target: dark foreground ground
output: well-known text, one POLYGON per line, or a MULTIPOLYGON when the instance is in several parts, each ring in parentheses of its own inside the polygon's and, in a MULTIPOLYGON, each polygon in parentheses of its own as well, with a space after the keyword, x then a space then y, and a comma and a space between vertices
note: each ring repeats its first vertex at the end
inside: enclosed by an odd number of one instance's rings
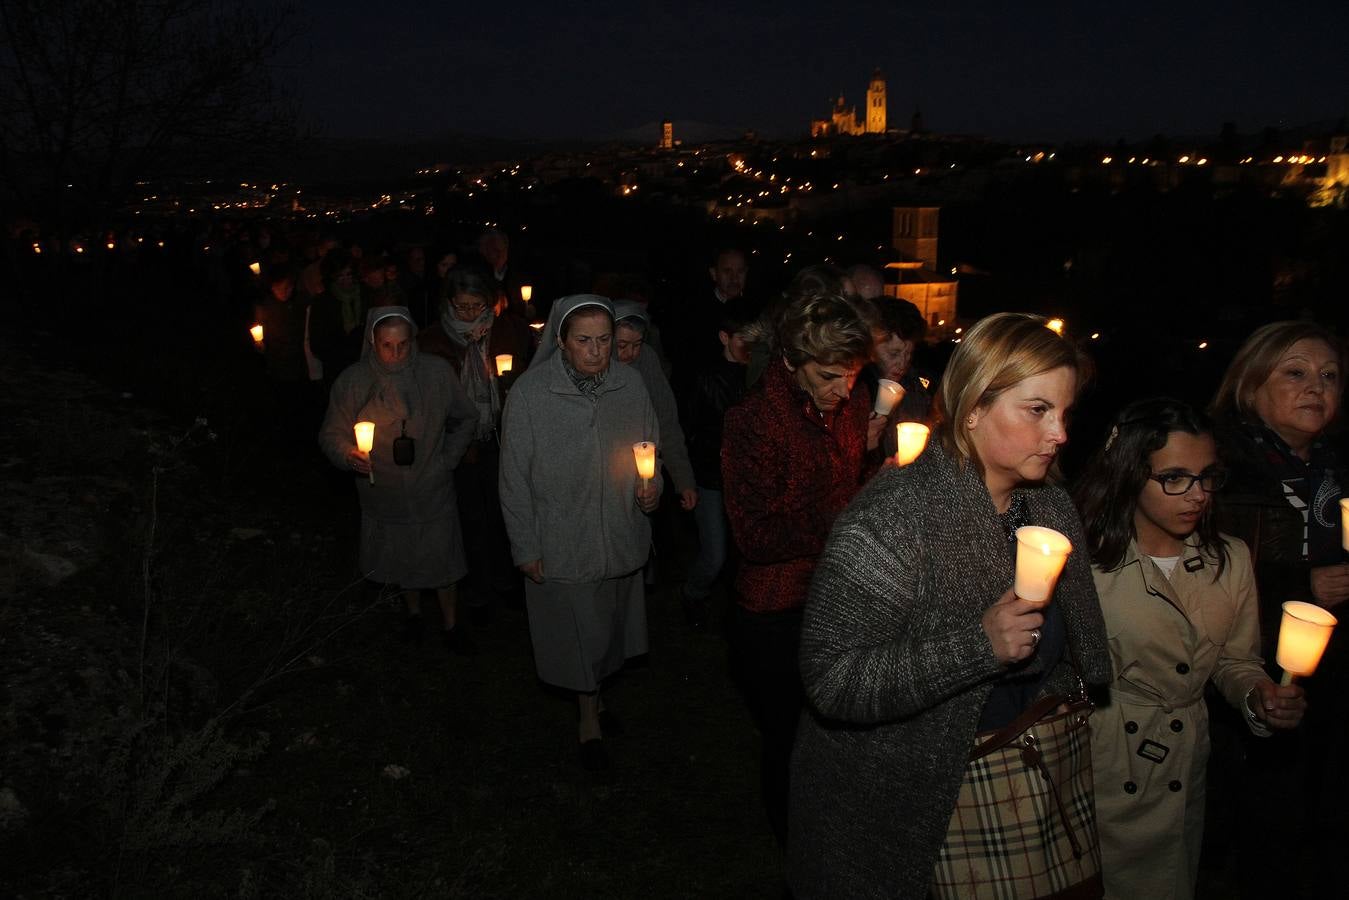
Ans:
POLYGON ((506 610, 474 634, 482 652, 475 659, 449 658, 432 633, 421 648, 399 642, 396 606, 354 580, 355 493, 325 474, 315 458, 277 444, 248 411, 256 396, 202 389, 202 417, 154 411, 134 389, 135 373, 100 369, 97 381, 52 358, 59 341, 39 335, 30 342, 5 339, 0 361, 0 473, 0 594, 0 895, 27 897, 165 896, 240 897, 777 896, 779 860, 755 795, 757 737, 727 675, 721 631, 690 632, 666 586, 649 596, 651 654, 617 679, 608 699, 627 731, 611 741, 612 773, 586 774, 577 763, 573 704, 536 681, 523 611, 506 610))

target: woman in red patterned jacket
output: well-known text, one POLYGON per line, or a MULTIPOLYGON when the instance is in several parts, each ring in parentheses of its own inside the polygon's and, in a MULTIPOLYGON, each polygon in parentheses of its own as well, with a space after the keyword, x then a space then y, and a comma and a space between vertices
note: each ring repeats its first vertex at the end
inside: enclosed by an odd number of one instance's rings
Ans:
POLYGON ((788 304, 777 321, 775 348, 767 369, 742 402, 725 413, 722 452, 725 509, 741 562, 735 585, 737 600, 732 638, 733 665, 762 738, 761 785, 769 819, 780 844, 786 844, 788 761, 803 703, 798 657, 802 610, 814 567, 833 523, 869 474, 866 459, 871 400, 865 388, 853 389, 858 375, 873 349, 870 325, 862 309, 840 293, 801 296, 788 304))

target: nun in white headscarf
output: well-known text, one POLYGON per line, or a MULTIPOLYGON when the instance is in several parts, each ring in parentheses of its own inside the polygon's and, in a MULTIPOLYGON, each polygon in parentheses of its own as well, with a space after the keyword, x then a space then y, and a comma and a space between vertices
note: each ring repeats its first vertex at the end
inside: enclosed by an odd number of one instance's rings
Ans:
POLYGON ((534 361, 513 387, 504 410, 499 493, 514 560, 526 577, 526 602, 538 676, 545 682, 577 693, 582 764, 591 769, 608 766, 601 725, 612 720, 599 694, 605 679, 619 670, 626 659, 647 652, 647 631, 641 571, 651 542, 648 514, 659 502, 660 479, 639 479, 632 449, 634 443, 661 440, 656 414, 638 373, 613 361, 613 305, 598 295, 573 295, 555 302, 534 361))
POLYGON ((360 569, 369 580, 401 587, 408 607, 407 636, 420 635, 419 594, 422 589, 435 588, 440 603, 447 647, 454 652, 470 652, 471 645, 455 623, 455 584, 467 571, 455 498, 453 472, 474 436, 479 415, 446 360, 417 351, 415 324, 406 306, 373 307, 368 313, 361 359, 341 373, 332 387, 328 409, 319 437, 320 448, 335 466, 366 477, 354 479, 361 507, 360 569), (353 425, 361 420, 375 423, 374 446, 368 457, 356 447, 353 425), (394 444, 401 437, 400 449, 396 455, 394 444))

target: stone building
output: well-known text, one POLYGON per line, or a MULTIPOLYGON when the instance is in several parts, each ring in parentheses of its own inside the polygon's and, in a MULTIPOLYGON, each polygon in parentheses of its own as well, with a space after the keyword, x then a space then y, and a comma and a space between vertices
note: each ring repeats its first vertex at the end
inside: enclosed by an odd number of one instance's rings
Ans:
POLYGON ((878 67, 873 73, 866 92, 866 105, 863 118, 858 119, 855 106, 847 106, 844 95, 840 93, 829 118, 811 120, 811 137, 824 137, 842 135, 884 134, 887 129, 887 106, 886 83, 878 67))

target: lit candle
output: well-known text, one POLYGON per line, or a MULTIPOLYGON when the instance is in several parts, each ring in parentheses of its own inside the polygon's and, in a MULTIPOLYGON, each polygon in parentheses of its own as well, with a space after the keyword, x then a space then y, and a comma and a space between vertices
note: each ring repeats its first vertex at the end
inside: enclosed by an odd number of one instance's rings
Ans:
POLYGON ((260 262, 255 261, 250 263, 248 267, 252 274, 256 276, 261 274, 261 267, 260 262))
POLYGON ((261 346, 264 339, 264 330, 262 324, 253 324, 249 330, 251 336, 256 345, 261 346))
POLYGON ((1295 677, 1304 677, 1313 674, 1327 645, 1337 621, 1336 617, 1326 610, 1313 604, 1299 601, 1289 601, 1282 604, 1282 616, 1277 645, 1276 662, 1284 670, 1280 684, 1291 684, 1295 677))
POLYGON ((529 303, 532 298, 532 285, 526 284, 520 286, 520 293, 522 302, 529 303))
MULTIPOLYGON (((370 458, 373 446, 375 423, 368 421, 361 421, 354 424, 355 437, 358 450, 366 455, 367 459, 370 458)), ((369 474, 369 484, 374 485, 373 466, 369 474)))
POLYGON ((902 422, 897 424, 897 452, 895 456, 896 463, 901 467, 910 464, 924 451, 929 435, 929 427, 920 423, 910 422, 902 422))
POLYGON ((874 406, 874 412, 880 416, 888 416, 896 404, 902 401, 905 395, 905 389, 895 381, 883 378, 879 380, 877 394, 874 406))
POLYGON ((1341 510, 1342 524, 1342 546, 1344 550, 1349 551, 1349 498, 1339 500, 1341 510))
POLYGON ((1047 602, 1052 595, 1058 578, 1073 548, 1070 541, 1061 533, 1053 529, 1036 526, 1024 526, 1016 530, 1017 546, 1014 587, 1015 595, 1027 601, 1040 603, 1047 602))
POLYGON ((495 356, 496 374, 501 376, 512 370, 513 358, 512 354, 500 354, 495 356))
POLYGON ((643 441, 632 445, 638 474, 642 479, 644 484, 654 477, 655 471, 656 446, 653 442, 643 441))
POLYGON ((541 332, 545 327, 547 323, 541 322, 532 322, 529 327, 537 332, 541 332))

